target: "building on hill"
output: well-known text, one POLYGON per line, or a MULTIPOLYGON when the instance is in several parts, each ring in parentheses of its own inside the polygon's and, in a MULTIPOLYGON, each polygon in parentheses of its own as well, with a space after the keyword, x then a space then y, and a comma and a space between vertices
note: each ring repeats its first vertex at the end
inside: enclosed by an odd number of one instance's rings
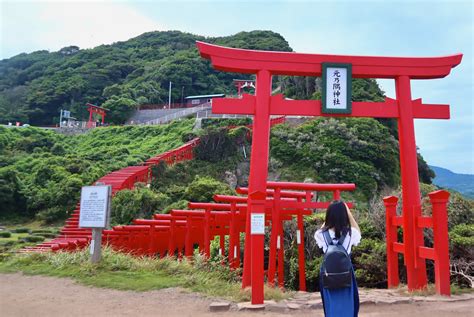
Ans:
POLYGON ((215 98, 221 98, 225 97, 225 94, 211 94, 209 95, 187 96, 185 99, 185 107, 193 107, 201 105, 208 103, 211 103, 212 99, 215 98))

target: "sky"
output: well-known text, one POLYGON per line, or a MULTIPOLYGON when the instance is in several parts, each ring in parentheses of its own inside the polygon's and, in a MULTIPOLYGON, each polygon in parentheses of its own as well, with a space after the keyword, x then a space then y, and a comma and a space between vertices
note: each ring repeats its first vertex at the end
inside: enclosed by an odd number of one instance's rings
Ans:
MULTIPOLYGON (((416 141, 422 155, 429 164, 446 168, 458 173, 474 174, 473 57, 474 6, 472 0, 458 1, 415 0, 409 1, 243 1, 48 1, 12 1, 0 0, 0 59, 11 57, 20 53, 46 49, 52 51, 71 45, 88 48, 125 40, 150 31, 178 30, 206 36, 228 36, 242 31, 269 30, 280 33, 296 52, 349 55, 394 56, 440 56, 463 53, 463 61, 444 79, 412 81, 412 99, 423 98, 423 103, 450 104, 451 120, 434 120, 420 119, 415 121, 416 141)), ((377 80, 388 97, 395 97, 394 80, 377 80)))

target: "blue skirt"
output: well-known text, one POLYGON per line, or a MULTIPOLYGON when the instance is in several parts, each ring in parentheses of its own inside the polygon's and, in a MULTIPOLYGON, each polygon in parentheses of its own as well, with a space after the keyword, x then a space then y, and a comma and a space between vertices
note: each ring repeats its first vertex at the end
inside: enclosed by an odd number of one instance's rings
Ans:
POLYGON ((359 296, 357 284, 354 273, 352 270, 352 283, 351 287, 344 288, 338 289, 324 289, 322 281, 322 273, 320 273, 320 290, 324 308, 324 312, 326 317, 357 317, 359 310, 359 296))

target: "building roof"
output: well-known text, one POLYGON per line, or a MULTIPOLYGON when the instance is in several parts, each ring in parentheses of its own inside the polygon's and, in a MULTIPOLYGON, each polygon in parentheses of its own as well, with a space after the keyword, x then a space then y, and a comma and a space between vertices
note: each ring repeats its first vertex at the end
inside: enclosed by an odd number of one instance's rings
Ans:
POLYGON ((186 100, 191 99, 195 99, 208 98, 212 98, 225 97, 225 94, 211 94, 209 95, 205 95, 189 96, 185 97, 186 100))

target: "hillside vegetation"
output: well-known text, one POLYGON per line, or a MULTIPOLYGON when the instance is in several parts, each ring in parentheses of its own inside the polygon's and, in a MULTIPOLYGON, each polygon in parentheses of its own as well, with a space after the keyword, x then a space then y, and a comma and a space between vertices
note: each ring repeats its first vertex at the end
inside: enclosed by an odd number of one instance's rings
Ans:
POLYGON ((287 42, 280 34, 268 31, 241 32, 233 36, 210 38, 177 31, 145 33, 129 40, 108 45, 103 45, 90 49, 81 49, 75 46, 66 47, 56 52, 39 51, 28 54, 23 53, 11 58, 0 61, 0 123, 11 121, 27 122, 34 125, 49 125, 58 122, 59 109, 70 109, 74 117, 86 118, 85 102, 90 102, 110 109, 107 118, 107 122, 119 123, 124 121, 138 104, 163 103, 168 101, 168 83, 173 81, 172 102, 180 102, 183 96, 216 93, 228 93, 234 90, 232 78, 248 78, 248 75, 226 73, 215 71, 208 62, 200 57, 195 45, 196 40, 227 46, 240 48, 283 51, 292 51, 287 42))
POLYGON ((44 220, 53 220, 66 217, 66 212, 71 211, 78 201, 81 187, 90 184, 111 171, 142 162, 148 158, 183 144, 183 140, 191 131, 195 120, 183 120, 164 125, 143 127, 133 126, 98 128, 82 135, 74 136, 65 136, 52 131, 30 127, 26 128, 9 129, 0 127, 0 218, 21 216, 30 218, 36 216, 44 220))

